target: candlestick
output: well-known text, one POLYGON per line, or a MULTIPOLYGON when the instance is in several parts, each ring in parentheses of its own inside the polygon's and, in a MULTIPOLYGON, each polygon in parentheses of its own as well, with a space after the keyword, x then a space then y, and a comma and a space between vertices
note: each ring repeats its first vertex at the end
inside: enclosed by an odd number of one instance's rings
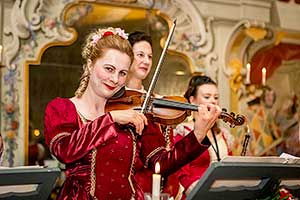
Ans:
POLYGON ((262 85, 265 86, 266 84, 266 69, 264 66, 262 69, 262 85))
POLYGON ((161 175, 159 174, 160 172, 160 164, 157 162, 155 165, 155 174, 152 175, 152 200, 159 200, 160 196, 160 189, 161 175))
POLYGON ((250 78, 251 66, 249 62, 246 66, 246 84, 250 84, 251 80, 250 82, 250 78))

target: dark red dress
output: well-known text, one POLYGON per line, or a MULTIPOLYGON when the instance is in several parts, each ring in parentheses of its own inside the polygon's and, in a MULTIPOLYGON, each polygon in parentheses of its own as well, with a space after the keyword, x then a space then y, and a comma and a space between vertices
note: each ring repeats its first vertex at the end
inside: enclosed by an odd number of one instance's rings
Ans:
POLYGON ((192 132, 180 141, 168 152, 164 147, 164 139, 160 131, 159 126, 151 122, 143 132, 143 136, 137 136, 133 133, 113 122, 110 114, 108 113, 92 121, 87 121, 80 117, 73 103, 68 99, 56 98, 47 105, 45 113, 44 124, 44 131, 46 142, 49 146, 51 153, 60 161, 66 164, 66 180, 62 189, 59 199, 85 200, 92 199, 106 200, 123 199, 127 200, 132 199, 143 199, 143 192, 135 181, 134 176, 135 170, 144 166, 154 170, 155 163, 159 162, 161 166, 161 175, 166 176, 175 172, 182 166, 196 158, 210 146, 209 140, 206 137, 200 145, 192 132))

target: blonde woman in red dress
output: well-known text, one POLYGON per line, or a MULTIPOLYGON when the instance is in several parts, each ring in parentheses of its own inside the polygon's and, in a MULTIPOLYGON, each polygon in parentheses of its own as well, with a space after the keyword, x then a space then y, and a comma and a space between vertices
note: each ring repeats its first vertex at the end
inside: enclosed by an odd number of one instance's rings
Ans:
MULTIPOLYGON (((208 131, 207 135, 212 145, 206 150, 196 159, 180 169, 177 173, 180 183, 183 187, 183 200, 195 186, 203 174, 209 166, 211 162, 214 162, 218 160, 217 156, 221 159, 226 156, 232 154, 230 147, 233 141, 233 137, 225 128, 221 128, 216 124, 211 128, 213 129, 208 131), (217 147, 212 134, 212 130, 214 131, 216 137, 217 143, 217 147)), ((207 105, 209 104, 218 105, 219 95, 216 83, 210 78, 206 76, 193 76, 190 81, 188 88, 184 96, 190 103, 198 105, 207 105)), ((192 118, 183 123, 178 125, 174 131, 174 137, 176 141, 180 140, 192 131, 195 123, 192 118)), ((193 118, 196 113, 193 113, 192 116, 193 118)))
POLYGON ((169 175, 197 157, 209 147, 210 143, 206 136, 206 132, 211 128, 220 114, 220 108, 214 105, 198 106, 199 114, 195 116, 195 126, 193 131, 177 143, 172 150, 167 151, 164 147, 164 141, 158 125, 151 122, 142 114, 133 110, 116 110, 105 113, 105 104, 118 90, 124 86, 133 57, 132 49, 127 39, 127 34, 119 28, 109 28, 105 29, 97 29, 89 34, 83 47, 82 56, 85 61, 79 87, 72 98, 56 98, 47 104, 44 120, 44 132, 46 142, 52 154, 60 161, 66 165, 66 179, 58 199, 89 200, 144 199, 143 191, 135 180, 134 176, 136 169, 142 165, 146 166, 154 171, 155 163, 160 163, 162 175, 169 175), (123 126, 129 124, 135 127, 135 132, 123 126))

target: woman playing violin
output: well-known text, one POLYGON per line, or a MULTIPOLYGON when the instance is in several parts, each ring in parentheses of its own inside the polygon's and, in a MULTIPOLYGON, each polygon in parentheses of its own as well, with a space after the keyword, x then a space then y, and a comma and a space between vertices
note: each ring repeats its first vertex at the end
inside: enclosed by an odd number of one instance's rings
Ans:
MULTIPOLYGON (((129 34, 128 40, 132 46, 134 55, 134 59, 129 71, 126 83, 126 90, 130 90, 137 91, 142 93, 146 93, 143 82, 147 77, 151 71, 153 58, 152 55, 152 37, 144 32, 136 31, 129 34)), ((143 168, 137 169, 136 173, 135 178, 140 185, 144 192, 148 192, 151 193, 152 185, 151 181, 153 172, 149 169, 142 166, 143 168)), ((174 176, 164 177, 163 188, 164 192, 170 193, 175 198, 178 193, 179 187, 179 183, 175 174, 174 176)), ((163 134, 165 141, 165 146, 168 150, 172 146, 171 142, 173 142, 173 135, 171 127, 167 126, 162 126, 163 134)), ((156 94, 157 97, 161 97, 160 96, 156 94)))
POLYGON ((212 127, 221 112, 219 107, 215 105, 202 105, 198 107, 198 112, 195 116, 195 123, 194 130, 176 144, 172 150, 168 151, 164 148, 164 141, 158 125, 152 122, 139 112, 132 110, 113 110, 105 113, 105 104, 124 84, 133 59, 133 55, 131 46, 124 31, 118 28, 108 28, 106 29, 97 29, 89 34, 83 47, 82 56, 85 61, 79 87, 72 98, 56 98, 49 103, 46 108, 44 121, 45 138, 52 154, 60 161, 66 165, 66 180, 58 199, 75 199, 79 200, 96 199, 143 199, 143 192, 134 178, 134 174, 139 165, 143 165, 153 170, 156 163, 160 163, 162 175, 167 175, 175 172, 181 167, 196 158, 209 147, 210 143, 206 136, 207 131, 212 127), (134 127, 135 131, 127 126, 134 127))
MULTIPOLYGON (((196 159, 180 169, 177 173, 180 183, 184 188, 184 193, 187 194, 192 190, 198 181, 209 166, 210 163, 218 160, 218 156, 222 158, 227 155, 231 155, 231 151, 228 144, 233 138, 227 130, 223 128, 219 128, 217 124, 215 124, 212 129, 208 131, 207 135, 212 145, 203 153, 196 159), (217 146, 216 145, 213 136, 212 131, 216 134, 217 146)), ((197 105, 207 105, 209 104, 218 105, 219 101, 219 95, 216 83, 210 78, 206 76, 198 76, 198 75, 191 78, 188 88, 183 96, 191 103, 197 105)), ((185 122, 178 125, 174 131, 174 137, 176 142, 185 136, 190 133, 189 132, 193 130, 194 124, 194 120, 189 120, 185 122)), ((194 117, 196 113, 193 111, 191 118, 195 119, 194 117)), ((184 194, 183 199, 186 198, 184 194)))
POLYGON ((131 45, 132 45, 134 57, 132 64, 129 71, 126 83, 126 89, 131 90, 135 90, 141 92, 146 92, 143 85, 143 82, 147 77, 151 70, 152 66, 152 40, 151 36, 146 34, 143 32, 136 31, 131 33, 130 32, 128 39, 131 45))

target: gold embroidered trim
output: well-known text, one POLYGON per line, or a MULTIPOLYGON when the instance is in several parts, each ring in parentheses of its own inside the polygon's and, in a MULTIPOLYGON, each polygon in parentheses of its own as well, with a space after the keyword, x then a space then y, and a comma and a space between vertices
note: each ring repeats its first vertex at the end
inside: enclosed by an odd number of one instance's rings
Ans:
POLYGON ((91 185, 90 192, 91 196, 95 199, 98 199, 93 195, 95 195, 96 181, 96 176, 95 172, 96 160, 97 150, 95 147, 92 151, 91 169, 91 185))
POLYGON ((133 193, 133 197, 135 193, 136 192, 133 185, 131 178, 131 175, 133 175, 133 171, 135 159, 136 153, 136 137, 132 130, 129 127, 128 129, 132 136, 133 140, 133 155, 131 163, 130 170, 128 178, 129 183, 133 193))
MULTIPOLYGON (((91 182, 90 190, 90 194, 94 200, 97 200, 97 197, 95 195, 96 183, 96 171, 95 173, 96 162, 97 150, 95 147, 92 151, 91 168, 91 172, 90 176, 91 182)), ((77 110, 77 112, 80 118, 82 123, 85 124, 89 121, 77 110)))
POLYGON ((168 126, 165 128, 164 138, 165 138, 166 145, 166 149, 168 152, 171 148, 170 133, 171 135, 171 128, 172 127, 168 126))
POLYGON ((60 138, 63 137, 71 135, 72 134, 67 132, 64 132, 60 133, 54 136, 50 142, 50 145, 49 146, 51 154, 53 154, 53 151, 52 150, 54 142, 60 138))
POLYGON ((88 120, 86 120, 88 119, 83 116, 85 115, 83 115, 77 110, 76 110, 83 124, 86 124, 88 120))
POLYGON ((149 163, 148 163, 151 157, 157 153, 158 152, 165 149, 165 147, 159 147, 155 149, 146 157, 146 159, 144 167, 147 168, 149 163))

